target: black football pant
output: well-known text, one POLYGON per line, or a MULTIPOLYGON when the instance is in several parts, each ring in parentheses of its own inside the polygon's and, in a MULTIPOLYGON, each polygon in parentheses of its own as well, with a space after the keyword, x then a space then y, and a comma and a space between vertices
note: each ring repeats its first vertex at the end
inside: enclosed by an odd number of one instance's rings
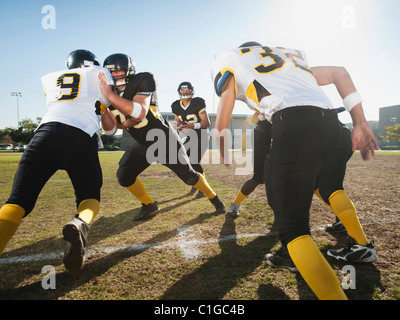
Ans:
MULTIPOLYGON (((198 182, 199 178, 199 173, 193 169, 183 145, 179 138, 175 139, 173 135, 168 141, 165 149, 159 152, 166 152, 165 157, 160 157, 166 160, 159 163, 172 170, 185 184, 194 186, 198 182), (169 154, 172 152, 174 153, 173 155, 169 154), (173 161, 169 161, 172 157, 173 161), (173 146, 170 144, 176 144, 173 146)), ((123 187, 128 187, 135 183, 136 177, 151 165, 147 157, 147 152, 149 147, 135 141, 124 154, 120 160, 117 175, 118 182, 123 187)))
POLYGON ((29 143, 20 160, 18 168, 14 178, 14 182, 11 194, 7 202, 10 204, 16 204, 25 209, 25 216, 31 212, 43 187, 53 174, 60 169, 67 172, 74 188, 77 207, 81 201, 88 199, 95 199, 100 201, 100 191, 102 184, 102 172, 98 156, 98 150, 97 135, 91 137, 80 129, 57 122, 51 122, 40 126, 29 143))
POLYGON ((329 198, 335 191, 344 190, 343 183, 346 171, 347 163, 353 154, 352 148, 351 131, 342 124, 340 143, 333 154, 319 165, 316 189, 318 188, 321 196, 325 203, 330 204, 329 198))
POLYGON ((273 211, 279 227, 279 237, 284 247, 291 241, 303 235, 310 235, 309 220, 309 212, 317 180, 319 164, 333 154, 339 142, 341 133, 341 127, 336 111, 324 110, 316 107, 302 106, 285 109, 274 114, 272 121, 272 146, 266 162, 266 186, 268 201, 273 211))
POLYGON ((203 167, 201 165, 201 161, 205 153, 209 147, 209 134, 207 129, 193 130, 190 135, 185 136, 182 140, 184 141, 184 145, 192 167, 196 171, 200 173, 204 173, 203 167))
POLYGON ((254 172, 252 179, 262 184, 264 183, 264 170, 265 162, 269 153, 270 149, 271 137, 271 123, 266 120, 262 121, 259 121, 257 125, 254 130, 253 162, 254 172))

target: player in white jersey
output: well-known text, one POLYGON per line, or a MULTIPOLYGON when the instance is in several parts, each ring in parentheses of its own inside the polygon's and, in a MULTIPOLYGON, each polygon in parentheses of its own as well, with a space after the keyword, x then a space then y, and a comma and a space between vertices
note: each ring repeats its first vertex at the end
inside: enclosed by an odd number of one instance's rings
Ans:
POLYGON ((15 177, 11 194, 5 205, 0 208, 0 254, 16 231, 22 219, 31 212, 44 185, 57 170, 64 170, 68 173, 74 188, 76 200, 77 212, 75 218, 64 226, 63 231, 64 238, 68 243, 64 258, 65 267, 72 272, 77 272, 82 268, 84 261, 84 253, 90 222, 99 211, 100 191, 102 184, 102 173, 98 156, 98 144, 101 138, 97 133, 100 129, 100 120, 105 131, 111 130, 114 124, 107 108, 110 102, 102 95, 98 81, 99 71, 108 74, 110 83, 114 83, 107 69, 100 67, 97 59, 94 54, 86 50, 75 50, 67 57, 67 70, 51 73, 42 78, 48 110, 22 156, 15 177))
POLYGON ((264 115, 272 124, 272 144, 265 168, 267 196, 279 227, 279 237, 284 247, 288 249, 290 256, 305 280, 319 299, 347 299, 334 272, 313 242, 310 235, 309 220, 309 211, 315 187, 319 164, 330 157, 338 145, 341 133, 341 126, 336 113, 328 99, 319 86, 333 83, 336 87, 353 119, 353 149, 358 148, 366 161, 378 146, 371 129, 365 119, 360 98, 350 77, 344 68, 336 67, 324 67, 308 68, 300 51, 282 48, 262 46, 256 43, 246 43, 238 48, 228 51, 217 58, 212 69, 212 76, 217 94, 221 97, 215 127, 216 139, 220 149, 222 161, 226 158, 225 148, 226 134, 236 99, 244 101, 252 109, 264 115))

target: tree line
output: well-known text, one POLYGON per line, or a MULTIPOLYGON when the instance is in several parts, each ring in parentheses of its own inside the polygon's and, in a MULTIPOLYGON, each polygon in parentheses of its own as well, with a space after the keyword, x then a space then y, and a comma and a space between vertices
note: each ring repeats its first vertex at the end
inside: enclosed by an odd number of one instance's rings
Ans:
MULTIPOLYGON (((5 129, 0 129, 0 143, 12 145, 14 147, 25 145, 27 145, 33 136, 35 130, 40 123, 42 117, 38 117, 34 120, 28 119, 24 119, 19 122, 19 127, 17 128, 6 127, 5 129)), ((379 140, 387 142, 391 142, 400 143, 400 124, 397 123, 392 126, 385 127, 385 135, 383 136, 379 135, 379 140)), ((119 147, 119 141, 114 137, 110 137, 103 134, 101 136, 105 149, 114 149, 119 147)))
MULTIPOLYGON (((19 122, 19 128, 6 127, 5 129, 0 129, 0 143, 4 145, 5 144, 11 145, 15 148, 19 146, 27 145, 32 138, 36 129, 39 125, 42 118, 38 117, 34 120, 28 119, 24 119, 19 122)), ((119 142, 117 138, 101 134, 101 138, 103 142, 105 149, 115 150, 119 148, 119 142)))

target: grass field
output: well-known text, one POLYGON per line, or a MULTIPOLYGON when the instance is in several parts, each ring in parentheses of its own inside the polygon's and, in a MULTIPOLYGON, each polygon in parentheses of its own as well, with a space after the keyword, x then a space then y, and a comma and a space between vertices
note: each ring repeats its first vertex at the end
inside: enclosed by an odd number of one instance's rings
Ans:
MULTIPOLYGON (((83 300, 316 300, 315 296, 300 275, 267 266, 263 260, 264 255, 279 248, 277 236, 269 231, 273 221, 273 214, 266 202, 264 186, 259 186, 242 205, 240 216, 236 219, 215 213, 211 204, 206 198, 196 199, 189 193, 190 187, 181 182, 171 171, 160 165, 153 165, 140 176, 151 196, 158 202, 161 212, 151 220, 131 222, 131 217, 139 211, 141 205, 125 189, 119 186, 115 176, 121 152, 100 152, 104 180, 100 213, 91 224, 85 268, 76 276, 65 270, 61 260, 66 245, 61 236, 62 226, 75 215, 75 207, 73 189, 66 173, 58 171, 45 186, 32 213, 25 219, 0 258, 0 299, 83 300), (56 288, 45 290, 41 282, 47 274, 41 272, 45 265, 54 266, 56 274, 56 288)), ((350 300, 400 300, 399 232, 400 153, 382 151, 373 161, 363 162, 357 152, 350 161, 346 181, 346 189, 358 209, 361 222, 368 237, 374 240, 379 260, 372 264, 354 266, 357 273, 356 288, 345 290, 350 300)), ((233 169, 220 165, 204 164, 207 180, 228 207, 241 185, 251 175, 235 175, 233 169)), ((327 249, 344 245, 344 237, 336 237, 324 231, 324 226, 334 221, 334 215, 315 198, 310 219, 312 236, 325 256, 327 249)), ((0 154, 0 203, 5 203, 11 190, 13 177, 21 154, 0 154)), ((344 265, 328 259, 340 280, 345 277, 341 271, 344 265)))

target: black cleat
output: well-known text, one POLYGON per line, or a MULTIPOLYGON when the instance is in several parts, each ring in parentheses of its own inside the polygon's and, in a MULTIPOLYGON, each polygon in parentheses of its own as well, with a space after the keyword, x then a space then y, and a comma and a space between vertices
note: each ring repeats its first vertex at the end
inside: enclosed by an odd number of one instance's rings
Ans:
POLYGON ((145 220, 146 220, 156 215, 159 211, 159 209, 157 205, 157 202, 149 204, 148 205, 142 204, 142 208, 140 212, 134 216, 132 217, 132 221, 145 220))
POLYGON ((326 231, 330 233, 346 233, 347 231, 346 229, 340 220, 338 220, 331 224, 326 226, 325 231, 326 231))
POLYGON ((87 241, 87 237, 89 230, 89 225, 78 217, 76 217, 65 225, 63 228, 63 234, 64 240, 68 242, 66 251, 65 251, 63 260, 65 268, 71 272, 75 273, 80 271, 84 265, 85 259, 85 249, 87 241))
POLYGON ((264 259, 269 266, 277 268, 284 268, 288 269, 292 272, 295 273, 299 271, 293 262, 286 248, 282 247, 274 253, 272 254, 270 253, 266 254, 264 259))
POLYGON ((189 193, 192 194, 193 194, 198 190, 194 187, 192 187, 189 193))
POLYGON ((208 200, 213 204, 215 208, 217 213, 224 213, 226 212, 226 208, 224 204, 220 198, 217 194, 214 198, 208 200))
POLYGON ((336 260, 350 262, 359 262, 368 263, 373 262, 377 260, 377 256, 374 248, 372 243, 370 243, 365 246, 357 244, 353 238, 349 237, 349 244, 345 247, 340 249, 334 250, 336 249, 331 249, 327 251, 327 255, 336 259, 336 260))
POLYGON ((240 205, 239 205, 235 203, 231 203, 229 208, 228 215, 233 216, 231 217, 237 218, 239 215, 239 211, 240 205))
POLYGON ((204 198, 205 196, 205 194, 203 192, 199 191, 198 192, 195 197, 195 198, 199 199, 200 198, 204 198))

